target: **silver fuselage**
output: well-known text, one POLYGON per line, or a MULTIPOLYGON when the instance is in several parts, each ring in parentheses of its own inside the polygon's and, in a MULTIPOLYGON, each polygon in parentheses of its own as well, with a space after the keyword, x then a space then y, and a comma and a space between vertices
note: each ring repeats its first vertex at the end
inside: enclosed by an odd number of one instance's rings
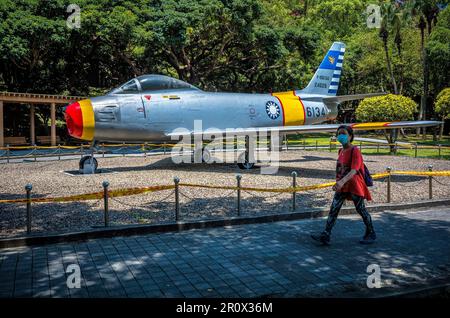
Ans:
MULTIPOLYGON (((269 101, 280 104, 279 98, 268 94, 222 93, 209 92, 193 89, 185 90, 171 90, 142 92, 131 94, 112 94, 91 98, 95 119, 95 131, 94 140, 109 142, 145 142, 171 140, 167 134, 181 128, 193 132, 195 121, 201 121, 202 129, 218 129, 222 130, 234 128, 265 127, 283 126, 284 113, 273 119, 267 114, 266 106, 269 101)), ((320 99, 325 96, 307 94, 303 94, 299 91, 294 92, 300 98, 304 109, 297 109, 305 114, 304 125, 315 124, 334 119, 337 114, 337 105, 325 105, 320 99)))

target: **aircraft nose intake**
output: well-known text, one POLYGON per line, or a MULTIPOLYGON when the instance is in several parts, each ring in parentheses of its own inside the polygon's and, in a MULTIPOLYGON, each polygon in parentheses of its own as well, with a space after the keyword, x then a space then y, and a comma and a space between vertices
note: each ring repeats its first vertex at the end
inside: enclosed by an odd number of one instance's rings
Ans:
POLYGON ((92 140, 94 136, 94 130, 95 126, 94 113, 91 101, 89 99, 83 100, 73 103, 67 106, 65 112, 65 118, 69 135, 76 138, 86 140, 92 140))

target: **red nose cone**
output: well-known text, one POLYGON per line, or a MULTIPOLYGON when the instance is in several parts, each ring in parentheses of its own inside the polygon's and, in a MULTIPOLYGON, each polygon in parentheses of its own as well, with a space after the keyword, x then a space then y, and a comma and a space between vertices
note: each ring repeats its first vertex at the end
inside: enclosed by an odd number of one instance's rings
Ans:
POLYGON ((65 113, 65 118, 69 134, 73 137, 77 138, 81 138, 83 131, 83 120, 81 108, 79 103, 75 102, 67 106, 65 113))

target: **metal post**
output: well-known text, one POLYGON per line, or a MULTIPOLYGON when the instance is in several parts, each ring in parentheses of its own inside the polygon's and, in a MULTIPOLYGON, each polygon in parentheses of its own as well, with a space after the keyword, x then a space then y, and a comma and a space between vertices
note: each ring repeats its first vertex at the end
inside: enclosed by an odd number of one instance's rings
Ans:
MULTIPOLYGON (((432 181, 433 177, 431 174, 429 177, 429 199, 431 200, 433 198, 432 187, 432 181)), ((430 164, 428 167, 429 172, 432 172, 433 169, 433 165, 430 164)))
POLYGON ((318 140, 315 141, 316 147, 316 152, 318 149, 318 140))
POLYGON ((440 160, 441 158, 441 144, 439 144, 438 147, 438 154, 440 160))
POLYGON ((236 175, 237 185, 237 215, 240 216, 241 214, 241 182, 242 176, 239 174, 236 175))
POLYGON ((163 154, 166 155, 166 145, 164 142, 163 147, 163 154))
POLYGON ((33 152, 34 156, 34 160, 36 163, 37 159, 36 156, 37 146, 35 145, 33 146, 34 150, 34 154, 33 152))
POLYGON ((10 144, 6 145, 7 151, 6 149, 7 153, 7 163, 9 163, 10 159, 10 150, 9 145, 10 144))
POLYGON ((62 145, 58 144, 58 160, 62 159, 61 158, 61 146, 62 145))
POLYGON ((32 217, 31 208, 31 196, 32 184, 27 184, 25 187, 26 193, 26 197, 27 201, 26 206, 26 214, 27 212, 26 218, 27 234, 30 234, 31 232, 32 217))
POLYGON ((415 158, 417 158, 418 146, 417 141, 415 144, 415 158))
POLYGON ((295 211, 296 209, 296 193, 295 189, 296 185, 297 172, 295 171, 294 171, 291 173, 292 177, 292 186, 294 189, 293 195, 292 198, 292 210, 295 211))
POLYGON ((104 189, 104 223, 105 227, 108 227, 109 225, 109 212, 108 197, 109 199, 108 192, 109 182, 105 180, 102 184, 104 189))
POLYGON ((175 184, 175 221, 178 222, 179 220, 180 205, 179 200, 179 185, 180 179, 177 177, 176 177, 173 179, 175 184))
POLYGON ((144 145, 144 158, 148 157, 147 156, 147 142, 145 142, 144 145))
POLYGON ((392 169, 391 167, 387 167, 386 170, 388 174, 387 181, 387 203, 390 203, 391 201, 391 173, 392 169))
POLYGON ((288 145, 289 144, 288 141, 288 137, 286 134, 285 136, 286 150, 289 150, 288 145))
POLYGON ((102 146, 102 158, 106 157, 105 156, 105 147, 103 142, 101 148, 102 146))

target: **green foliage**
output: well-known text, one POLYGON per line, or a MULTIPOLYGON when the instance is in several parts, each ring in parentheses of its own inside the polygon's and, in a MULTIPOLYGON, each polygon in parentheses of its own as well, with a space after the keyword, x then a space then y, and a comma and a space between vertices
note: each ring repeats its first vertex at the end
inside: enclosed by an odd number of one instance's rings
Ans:
POLYGON ((409 98, 404 96, 390 94, 388 95, 364 99, 360 104, 356 110, 356 116, 357 120, 363 122, 396 121, 411 120, 414 118, 414 114, 417 110, 417 104, 409 98))
POLYGON ((450 7, 449 7, 440 13, 438 22, 431 34, 426 49, 430 67, 430 77, 435 89, 435 92, 438 92, 448 85, 450 81, 450 74, 448 71, 450 68, 450 7))
MULTIPOLYGON (((207 90, 255 92, 282 91, 306 86, 332 41, 342 41, 348 44, 339 94, 347 94, 380 91, 393 91, 391 76, 387 71, 385 53, 376 29, 368 29, 366 25, 366 7, 372 0, 122 0, 77 0, 81 9, 81 29, 69 29, 66 25, 68 0, 0 0, 0 88, 12 91, 95 95, 108 90, 135 76, 147 73, 159 73, 177 77, 207 90)), ((388 49, 391 59, 392 71, 400 93, 418 100, 423 86, 423 75, 420 45, 420 31, 417 27, 419 15, 406 17, 409 9, 390 6, 388 49)), ((436 16, 432 0, 421 6, 415 5, 415 11, 435 16, 437 22, 427 44, 427 54, 431 72, 430 95, 434 95, 449 84, 449 32, 449 8, 436 16)), ((391 3, 385 0, 378 3, 391 3)))
POLYGON ((435 111, 442 116, 443 119, 450 119, 450 88, 445 88, 445 89, 441 91, 438 95, 436 100, 435 111))

